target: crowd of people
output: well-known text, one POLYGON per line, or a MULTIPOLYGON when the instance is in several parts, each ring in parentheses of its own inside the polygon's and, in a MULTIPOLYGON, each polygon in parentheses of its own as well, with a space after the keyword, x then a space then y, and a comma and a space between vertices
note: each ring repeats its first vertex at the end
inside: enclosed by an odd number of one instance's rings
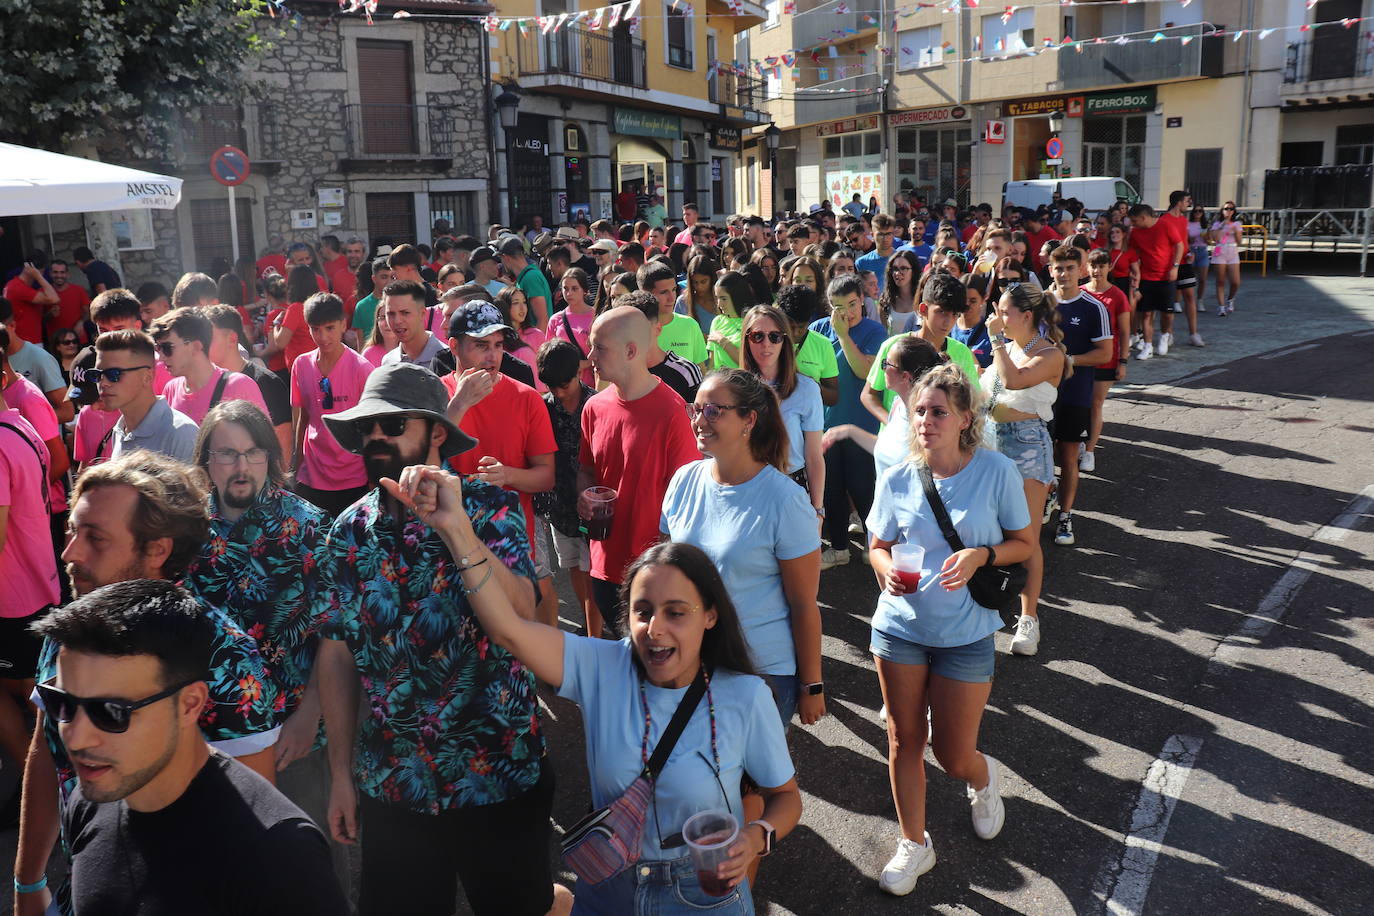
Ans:
POLYGON ((717 227, 685 204, 681 228, 582 220, 555 230, 491 227, 485 240, 439 228, 433 245, 273 239, 261 256, 131 288, 84 248, 73 256, 90 289, 74 286, 66 263, 38 252, 5 283, 0 316, 0 751, 24 776, 7 818, 20 821, 15 913, 452 913, 457 881, 477 914, 754 912, 750 891, 765 856, 799 823, 802 803, 786 733, 826 715, 819 585, 822 572, 857 561, 870 565, 878 590, 870 633, 888 731, 892 793, 901 835, 877 882, 888 893, 906 895, 936 860, 926 822, 924 746, 967 791, 974 835, 988 841, 1002 830, 1001 765, 977 746, 1005 609, 1015 618, 1011 654, 1034 657, 1042 640, 1043 524, 1058 547, 1073 546, 1082 472, 1094 471, 1106 396, 1130 362, 1169 354, 1177 309, 1194 347, 1209 264, 1218 265, 1218 315, 1234 312, 1240 230, 1230 203, 1211 220, 1178 190, 1166 212, 1123 203, 1091 219, 1072 200, 1046 210, 914 209, 904 221, 860 206, 777 221, 732 217, 717 227), (541 683, 582 708, 593 817, 562 837, 580 880, 564 888, 549 857, 555 776, 536 691, 541 683), (694 813, 724 808, 739 827, 712 871, 694 867, 684 831, 694 813), (989 572, 1017 582, 1006 601, 974 600, 989 572), (564 572, 578 606, 562 615, 554 578, 564 572), (47 886, 54 847, 71 866, 47 886))

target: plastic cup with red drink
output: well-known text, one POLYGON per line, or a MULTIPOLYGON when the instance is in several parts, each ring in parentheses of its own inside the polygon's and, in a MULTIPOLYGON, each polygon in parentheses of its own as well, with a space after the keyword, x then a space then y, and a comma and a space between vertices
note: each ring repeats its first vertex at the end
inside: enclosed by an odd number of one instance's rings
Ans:
POLYGON ((902 582, 908 593, 914 593, 919 589, 925 552, 925 548, 916 544, 903 543, 893 545, 891 552, 893 560, 893 569, 898 579, 902 582))
POLYGON ((726 880, 717 877, 717 867, 729 858, 729 850, 739 836, 739 822, 729 811, 709 810, 694 815, 685 822, 682 832, 689 848, 694 869, 703 892, 711 896, 724 897, 733 891, 726 880))
POLYGON ((583 490, 583 495, 590 507, 590 513, 584 520, 584 530, 590 540, 606 540, 609 536, 614 516, 617 491, 607 487, 596 486, 583 490))

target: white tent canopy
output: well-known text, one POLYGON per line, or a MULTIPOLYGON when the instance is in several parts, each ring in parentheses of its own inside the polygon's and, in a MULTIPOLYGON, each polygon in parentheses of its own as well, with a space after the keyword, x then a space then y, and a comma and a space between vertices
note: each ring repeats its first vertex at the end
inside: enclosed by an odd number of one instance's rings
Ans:
POLYGON ((0 216, 15 216, 141 209, 174 209, 181 198, 182 179, 77 157, 0 142, 0 216))

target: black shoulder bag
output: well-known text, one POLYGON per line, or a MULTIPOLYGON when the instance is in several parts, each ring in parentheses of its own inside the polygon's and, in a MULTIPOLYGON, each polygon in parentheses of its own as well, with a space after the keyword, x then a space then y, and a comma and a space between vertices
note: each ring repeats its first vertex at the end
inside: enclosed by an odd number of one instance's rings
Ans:
MULTIPOLYGON (((1004 616, 1014 611, 1019 613, 1019 595, 1025 586, 1028 574, 1024 563, 996 565, 994 553, 992 563, 978 568, 966 584, 973 601, 1004 616)), ((934 483, 932 472, 927 465, 922 464, 918 469, 927 503, 935 515, 943 536, 954 552, 965 549, 934 483)))

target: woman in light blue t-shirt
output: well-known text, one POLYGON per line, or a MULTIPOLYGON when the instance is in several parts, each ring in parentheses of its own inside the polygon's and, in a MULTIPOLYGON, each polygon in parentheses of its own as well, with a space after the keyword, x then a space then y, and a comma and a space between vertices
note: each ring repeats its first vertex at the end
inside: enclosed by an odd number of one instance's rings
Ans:
MULTIPOLYGON (((654 784, 636 864, 596 884, 577 882, 573 916, 618 916, 634 912, 683 913, 705 909, 732 916, 753 916, 748 871, 799 823, 802 804, 786 742, 765 683, 754 675, 732 600, 710 559, 689 544, 661 543, 644 552, 627 570, 621 592, 622 624, 631 635, 617 642, 579 636, 520 617, 482 559, 454 569, 485 634, 520 660, 540 679, 582 708, 592 807, 601 808, 620 798, 640 774, 692 682, 704 672, 707 688, 654 784), (715 875, 731 889, 725 896, 709 896, 702 888, 681 835, 683 823, 696 812, 729 809, 741 825, 739 836, 715 875), (746 818, 739 788, 746 774, 764 798, 762 817, 746 818)), ((432 468, 408 468, 393 491, 441 535, 453 556, 467 559, 483 553, 463 510, 459 478, 432 468)))
POLYGON ((975 835, 988 840, 1000 833, 1005 814, 1000 795, 1000 768, 996 760, 977 751, 978 728, 990 693, 994 662, 994 633, 1002 627, 998 613, 974 603, 966 584, 980 566, 1024 562, 1031 554, 1030 520, 1019 471, 1007 456, 978 446, 982 432, 979 400, 963 370, 951 364, 930 370, 916 384, 908 400, 913 434, 911 456, 881 476, 868 520, 871 565, 882 590, 872 622, 871 646, 887 711, 891 784, 903 836, 878 881, 882 889, 896 895, 908 894, 935 859, 925 824, 925 752, 928 708, 934 727, 934 754, 947 775, 966 782, 975 835), (965 549, 952 551, 927 500, 921 476, 928 473, 965 549), (920 570, 896 568, 892 548, 910 544, 925 548, 920 570))

